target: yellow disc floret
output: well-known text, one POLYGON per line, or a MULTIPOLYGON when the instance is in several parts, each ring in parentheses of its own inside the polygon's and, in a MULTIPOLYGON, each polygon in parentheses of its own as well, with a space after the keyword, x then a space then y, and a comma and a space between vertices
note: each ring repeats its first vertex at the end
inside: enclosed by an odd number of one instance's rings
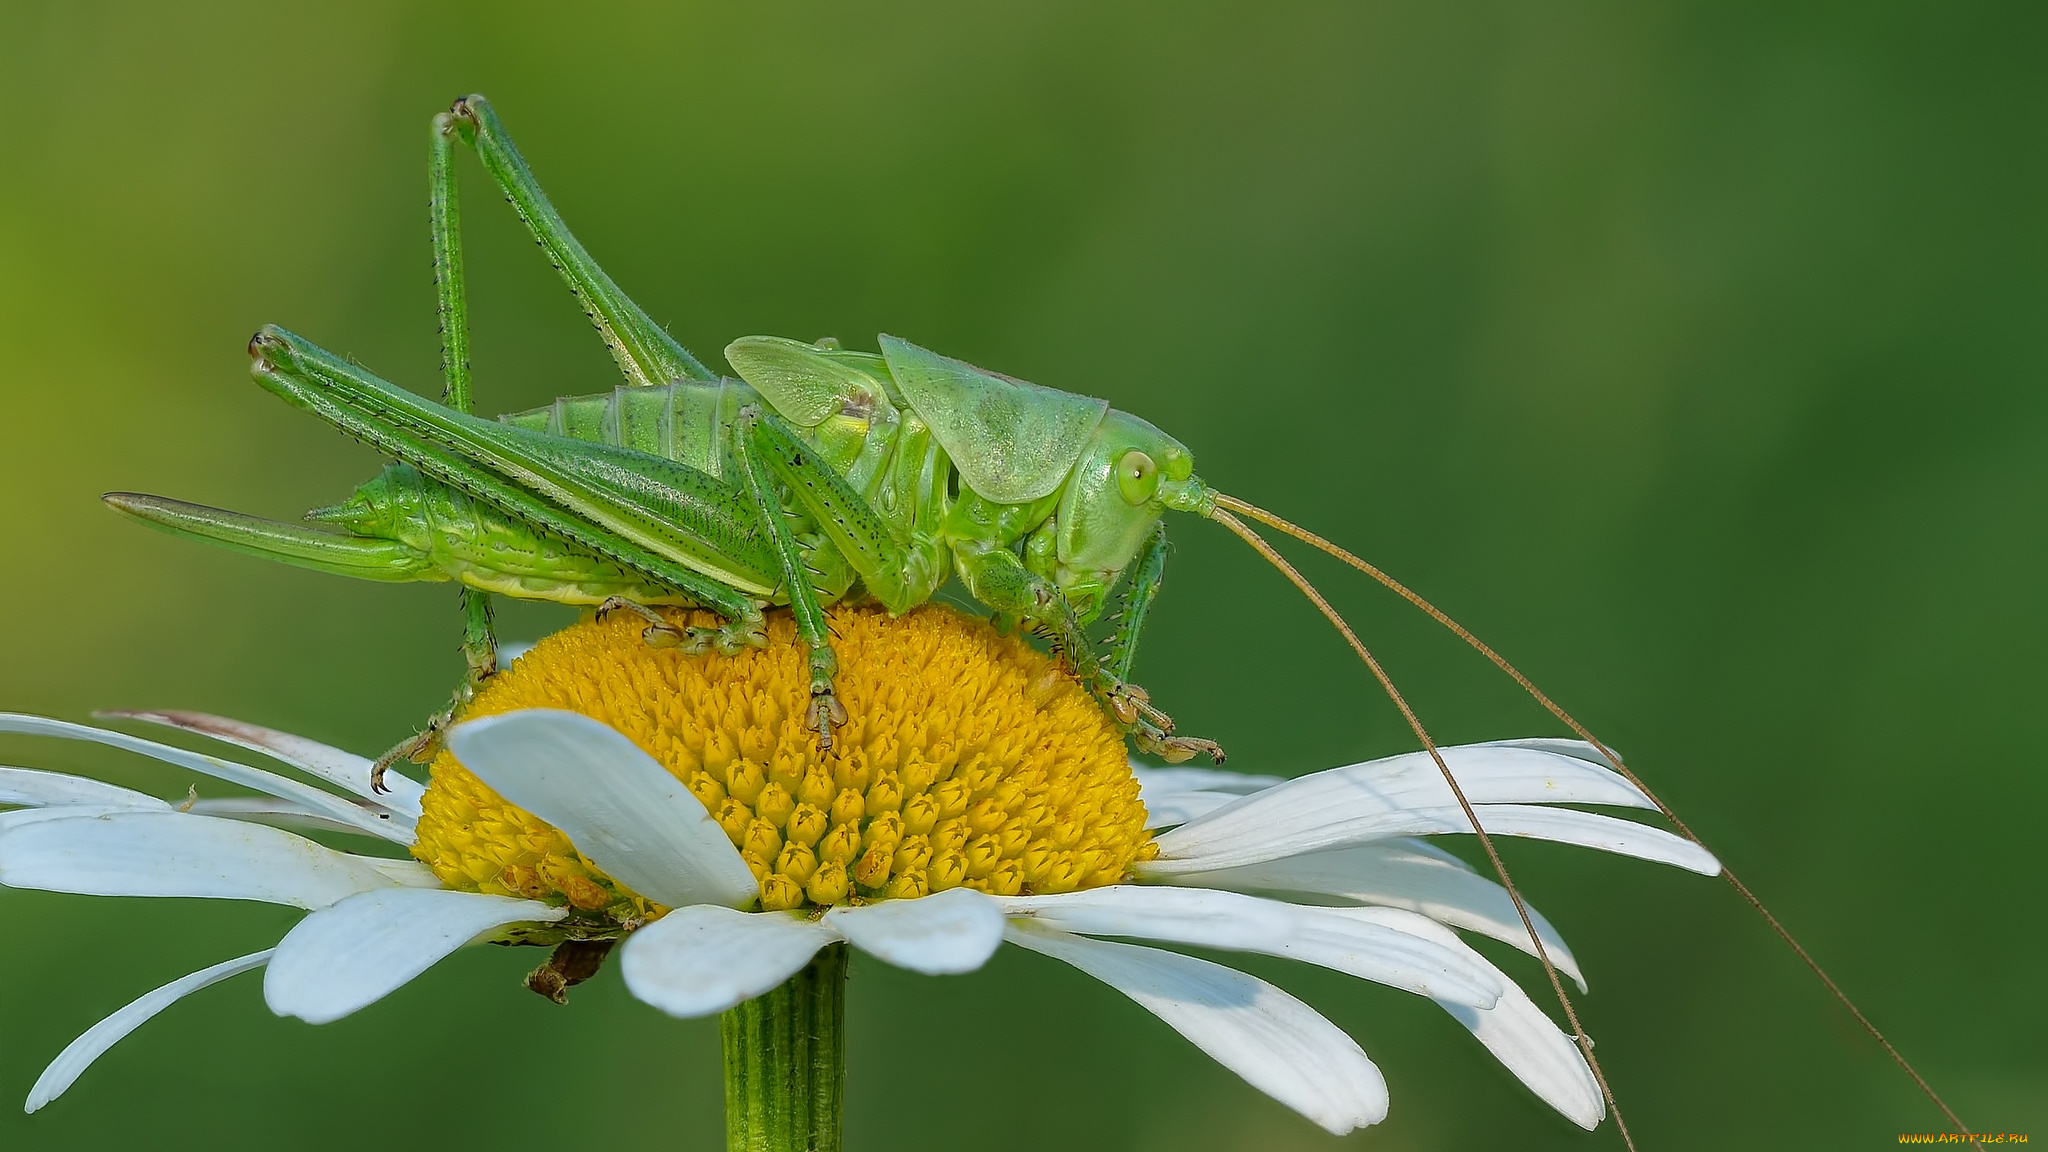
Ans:
MULTIPOLYGON (((730 657, 649 647, 643 621, 626 612, 584 622, 553 635, 485 684, 462 717, 473 718, 529 708, 567 709, 604 721, 648 752, 703 802, 758 878, 763 909, 785 909, 918 896, 960 885, 1002 895, 1061 892, 1120 882, 1134 862, 1156 854, 1120 732, 1087 691, 1029 645, 943 606, 929 605, 897 619, 869 608, 839 608, 830 613, 839 668, 836 689, 849 717, 828 755, 802 720, 809 682, 804 649, 786 612, 768 617, 769 646, 730 657)), ((433 764, 414 852, 450 888, 538 899, 576 909, 580 919, 632 923, 665 912, 609 878, 555 829, 500 798, 444 750, 433 764)))

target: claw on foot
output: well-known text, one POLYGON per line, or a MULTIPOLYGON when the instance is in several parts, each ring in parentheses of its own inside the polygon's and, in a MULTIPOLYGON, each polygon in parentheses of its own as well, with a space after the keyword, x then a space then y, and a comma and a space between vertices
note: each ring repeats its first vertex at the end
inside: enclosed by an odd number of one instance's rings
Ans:
POLYGON ((1206 755, 1216 764, 1224 763, 1226 757, 1220 746, 1206 739, 1175 736, 1173 719, 1150 703, 1149 694, 1140 686, 1106 678, 1097 694, 1104 704, 1131 734, 1140 751, 1159 756, 1170 764, 1183 763, 1199 755, 1206 755))
POLYGON ((1098 698, 1125 727, 1146 727, 1164 735, 1174 731, 1174 723, 1171 717, 1150 703, 1149 692, 1137 685, 1106 677, 1097 690, 1098 698))
POLYGON ((672 624, 665 616, 651 608, 622 597, 614 596, 602 602, 596 610, 597 618, 602 619, 617 611, 627 611, 639 616, 649 623, 642 637, 650 647, 690 649, 691 632, 672 624))
POLYGON ((1142 688, 1134 684, 1118 683, 1108 688, 1103 694, 1105 704, 1123 725, 1128 727, 1136 724, 1142 717, 1167 731, 1171 731, 1171 720, 1149 706, 1149 694, 1142 688))
POLYGON ((814 689, 806 717, 807 726, 819 733, 820 751, 829 752, 833 749, 835 729, 847 723, 848 713, 829 687, 821 690, 814 689))
POLYGON ((370 774, 370 786, 373 793, 384 794, 390 791, 383 780, 392 765, 402 760, 417 764, 429 764, 439 750, 443 731, 452 717, 445 712, 430 718, 426 729, 403 741, 383 754, 373 763, 370 774))
POLYGON ((687 629, 690 638, 684 649, 694 655, 715 649, 721 655, 732 656, 749 647, 765 648, 769 642, 763 621, 734 620, 707 627, 693 625, 687 629))
POLYGON ((616 611, 629 611, 647 621, 648 626, 643 633, 644 640, 650 647, 676 649, 688 655, 700 655, 715 649, 720 655, 736 655, 746 647, 765 648, 769 642, 763 617, 721 620, 713 613, 701 612, 699 618, 715 621, 710 626, 699 624, 678 625, 656 610, 625 598, 613 596, 599 605, 595 613, 600 619, 616 611))
POLYGON ((648 646, 656 648, 667 648, 690 649, 694 642, 693 636, 684 630, 664 622, 650 625, 642 632, 643 639, 648 646))
POLYGON ((1221 765, 1227 760, 1223 749, 1213 741, 1190 737, 1167 736, 1156 741, 1156 753, 1169 764, 1183 763, 1199 755, 1207 755, 1213 764, 1221 765))

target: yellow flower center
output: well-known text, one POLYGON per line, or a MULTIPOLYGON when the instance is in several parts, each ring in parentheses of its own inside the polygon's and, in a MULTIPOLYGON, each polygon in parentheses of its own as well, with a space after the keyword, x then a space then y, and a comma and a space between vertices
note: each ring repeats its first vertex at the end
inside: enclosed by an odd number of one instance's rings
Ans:
MULTIPOLYGON (((1133 862, 1156 855, 1120 732, 1085 689, 1029 645, 943 606, 929 605, 897 619, 870 608, 839 608, 830 614, 840 668, 836 688, 849 717, 827 755, 802 719, 809 692, 805 652, 787 612, 769 616, 767 648, 729 657, 653 648, 642 639, 644 623, 627 612, 586 621, 547 638, 484 686, 462 715, 467 719, 529 708, 569 709, 599 720, 625 734, 683 783, 717 820, 759 880, 762 908, 783 909, 919 896, 959 885, 1004 895, 1069 891, 1123 881, 1133 862)), ((544 900, 582 912, 580 919, 630 924, 665 912, 605 875, 557 830, 500 798, 443 749, 433 764, 414 852, 450 888, 544 900)))

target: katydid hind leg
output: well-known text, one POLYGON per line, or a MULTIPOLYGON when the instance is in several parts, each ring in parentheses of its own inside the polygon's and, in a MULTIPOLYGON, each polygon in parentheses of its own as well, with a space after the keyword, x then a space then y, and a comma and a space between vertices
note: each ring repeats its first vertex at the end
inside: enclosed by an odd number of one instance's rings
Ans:
POLYGON ((600 334, 629 385, 659 385, 682 379, 710 380, 717 378, 613 282, 576 238, 544 192, 492 108, 480 94, 458 98, 446 115, 448 130, 474 147, 483 166, 509 199, 522 222, 549 257, 600 334))
MULTIPOLYGON (((444 113, 435 117, 430 130, 429 215, 444 386, 444 403, 455 412, 472 413, 474 408, 469 359, 469 337, 461 242, 458 188, 453 168, 451 115, 444 113)), ((466 688, 472 692, 497 671, 497 654, 489 593, 463 586, 459 596, 464 618, 463 651, 466 669, 466 688)))
MULTIPOLYGON (((429 219, 444 386, 444 403, 455 412, 471 413, 473 406, 468 349, 467 313, 461 247, 459 208, 450 137, 452 125, 447 113, 435 117, 430 132, 429 219)), ((373 762, 370 778, 372 792, 385 792, 384 775, 398 760, 426 763, 439 748, 441 735, 456 713, 473 698, 477 689, 497 671, 497 647, 488 592, 464 586, 457 590, 464 623, 461 648, 465 664, 465 678, 446 708, 432 716, 423 730, 386 751, 373 762)))
POLYGON ((739 479, 775 549, 798 634, 809 650, 810 700, 806 713, 808 725, 819 734, 820 749, 830 752, 835 729, 847 722, 847 713, 835 694, 837 659, 831 645, 830 628, 799 547, 777 499, 770 470, 762 457, 774 451, 772 440, 761 434, 762 414, 755 405, 743 406, 732 428, 732 453, 739 479))
MULTIPOLYGON (((451 412, 396 387, 282 329, 267 327, 251 340, 254 375, 263 387, 430 477, 526 524, 607 558, 720 614, 729 630, 742 637, 760 628, 761 604, 752 595, 693 570, 671 552, 684 547, 716 548, 720 542, 692 536, 679 525, 667 523, 669 552, 658 552, 645 541, 562 505, 592 484, 587 476, 566 477, 577 489, 550 488, 546 498, 525 486, 532 477, 514 478, 505 471, 522 460, 519 445, 498 445, 498 454, 474 460, 450 444, 474 451, 473 443, 442 440, 439 428, 474 429, 478 435, 495 435, 503 427, 451 412)), ((720 523, 751 515, 737 490, 708 481, 698 495, 724 502, 712 511, 720 523)), ((649 461, 679 475, 688 468, 649 457, 649 461)))

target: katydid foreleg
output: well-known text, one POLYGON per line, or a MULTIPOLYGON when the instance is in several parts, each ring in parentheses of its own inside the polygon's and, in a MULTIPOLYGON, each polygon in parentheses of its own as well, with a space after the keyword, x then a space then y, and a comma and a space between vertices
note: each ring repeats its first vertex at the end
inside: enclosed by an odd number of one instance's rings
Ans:
POLYGON ((1141 749, 1177 764, 1198 755, 1207 755, 1216 764, 1227 759, 1221 747, 1209 740, 1172 735, 1172 720, 1150 704, 1148 694, 1130 680, 1139 639, 1151 605, 1163 584, 1163 569, 1168 550, 1163 523, 1155 527, 1128 571, 1128 582, 1114 632, 1105 644, 1104 671, 1122 686, 1122 697, 1111 702, 1121 719, 1131 727, 1141 749), (1152 732, 1137 722, 1142 718, 1151 721, 1152 732))
POLYGON ((1111 674, 1128 683, 1134 663, 1139 638, 1151 605, 1163 584, 1163 570, 1168 548, 1163 523, 1154 528, 1138 556, 1129 569, 1128 579, 1115 629, 1106 645, 1105 663, 1111 674))
POLYGON ((1173 736, 1170 718, 1148 704, 1144 693, 1105 668, 1075 612, 1056 584, 1029 570, 1014 552, 991 542, 953 541, 956 572, 972 596, 992 609, 1033 624, 1051 640, 1079 681, 1128 729, 1140 750, 1159 755, 1171 763, 1180 763, 1204 752, 1221 762, 1221 749, 1209 741, 1173 736))

